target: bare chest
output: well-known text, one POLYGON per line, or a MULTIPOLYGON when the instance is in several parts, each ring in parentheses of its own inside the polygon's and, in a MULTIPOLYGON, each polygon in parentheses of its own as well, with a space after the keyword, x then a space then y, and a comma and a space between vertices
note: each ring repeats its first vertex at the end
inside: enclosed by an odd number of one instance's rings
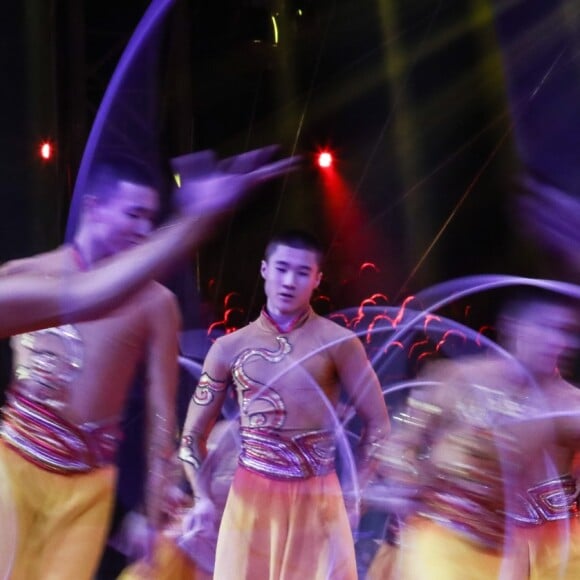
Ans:
POLYGON ((20 389, 26 390, 28 396, 54 408, 62 410, 75 406, 75 400, 81 398, 90 400, 92 391, 103 393, 103 385, 110 385, 114 388, 122 391, 130 379, 146 345, 147 325, 137 308, 122 308, 101 319, 76 325, 67 325, 14 337, 12 341, 14 375, 20 389))
POLYGON ((232 375, 238 394, 242 415, 250 425, 266 425, 278 428, 292 428, 320 426, 330 414, 330 405, 335 404, 339 389, 335 365, 328 349, 314 348, 308 343, 303 344, 283 336, 279 336, 274 339, 255 342, 252 347, 241 349, 235 358, 232 367, 232 375))

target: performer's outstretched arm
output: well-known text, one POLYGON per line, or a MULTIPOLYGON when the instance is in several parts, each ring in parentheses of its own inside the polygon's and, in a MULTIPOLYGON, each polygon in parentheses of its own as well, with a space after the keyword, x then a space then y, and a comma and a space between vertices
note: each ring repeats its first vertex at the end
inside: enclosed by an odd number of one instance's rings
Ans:
POLYGON ((89 272, 79 273, 53 278, 18 271, 7 265, 0 280, 0 337, 74 321, 91 319, 118 305, 141 286, 144 281, 165 275, 196 246, 210 235, 218 219, 255 186, 290 170, 297 160, 290 158, 265 164, 267 150, 261 149, 236 156, 233 160, 240 159, 240 163, 223 168, 214 164, 206 170, 183 180, 177 196, 181 217, 169 225, 160 229, 145 243, 113 257, 89 272))
POLYGON ((172 227, 161 230, 145 243, 111 258, 89 272, 73 273, 55 277, 49 277, 35 273, 14 271, 10 264, 6 265, 0 278, 0 336, 7 336, 46 327, 56 326, 63 323, 90 319, 118 305, 141 286, 146 280, 164 275, 181 258, 185 257, 192 246, 203 239, 208 231, 208 224, 190 217, 178 220, 172 227))

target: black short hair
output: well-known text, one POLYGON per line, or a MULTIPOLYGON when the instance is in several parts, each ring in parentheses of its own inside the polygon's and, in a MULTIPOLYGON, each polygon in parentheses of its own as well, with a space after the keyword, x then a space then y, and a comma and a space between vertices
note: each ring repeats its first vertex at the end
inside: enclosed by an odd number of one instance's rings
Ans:
POLYGON ((269 259, 278 246, 282 245, 297 249, 301 249, 311 251, 315 253, 318 266, 321 267, 324 251, 324 249, 319 239, 313 234, 307 231, 298 229, 289 229, 276 234, 271 238, 266 247, 265 252, 265 261, 269 259))
POLYGON ((159 192, 160 186, 159 179, 146 163, 132 156, 119 155, 95 160, 88 174, 84 194, 94 197, 99 203, 108 201, 119 182, 127 182, 152 188, 159 192))

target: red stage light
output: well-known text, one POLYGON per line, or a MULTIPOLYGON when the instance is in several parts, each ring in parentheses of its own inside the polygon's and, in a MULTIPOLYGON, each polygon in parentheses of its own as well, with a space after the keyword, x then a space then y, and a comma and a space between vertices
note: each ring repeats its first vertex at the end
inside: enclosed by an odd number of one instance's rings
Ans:
POLYGON ((319 167, 322 168, 330 168, 333 163, 333 157, 331 153, 327 151, 323 151, 318 154, 317 161, 319 167))
POLYGON ((42 159, 46 160, 50 160, 53 156, 54 151, 51 143, 47 141, 45 141, 41 143, 39 150, 40 155, 42 159))

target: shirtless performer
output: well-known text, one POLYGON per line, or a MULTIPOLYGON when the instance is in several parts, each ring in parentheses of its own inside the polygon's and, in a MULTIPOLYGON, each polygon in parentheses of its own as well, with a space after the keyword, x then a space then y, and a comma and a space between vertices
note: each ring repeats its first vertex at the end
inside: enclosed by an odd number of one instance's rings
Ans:
POLYGON ((552 424, 550 429, 538 427, 537 422, 531 421, 523 435, 535 449, 525 455, 518 485, 521 495, 520 507, 517 511, 516 539, 523 558, 523 578, 534 580, 572 580, 580 577, 580 526, 578 504, 578 483, 572 476, 574 457, 580 447, 580 390, 565 380, 559 370, 569 366, 573 351, 577 351, 578 333, 578 313, 576 303, 553 299, 542 303, 540 301, 514 304, 512 322, 519 331, 510 333, 515 337, 510 347, 521 363, 530 373, 539 389, 536 399, 534 412, 540 416, 544 414, 552 424))
POLYGON ((296 160, 290 159, 265 164, 270 147, 240 155, 233 159, 242 161, 245 169, 239 173, 216 172, 214 167, 206 167, 211 152, 186 156, 190 158, 199 157, 198 163, 206 166, 205 173, 187 179, 180 190, 180 209, 174 217, 142 244, 100 262, 91 270, 84 272, 69 272, 48 276, 32 271, 0 277, 0 338, 64 323, 93 318, 116 306, 149 279, 163 277, 197 245, 210 235, 219 218, 256 185, 289 170, 296 160))
MULTIPOLYGON (((555 563, 566 569, 568 555, 560 541, 566 537, 562 530, 572 530, 577 526, 575 484, 568 474, 574 450, 580 440, 578 414, 558 419, 550 415, 550 411, 580 409, 580 394, 558 374, 558 362, 573 346, 574 311, 559 298, 540 292, 530 292, 526 297, 514 301, 505 308, 498 325, 502 332, 504 345, 515 359, 479 356, 434 364, 423 377, 434 384, 417 390, 409 397, 407 410, 398 417, 399 428, 384 448, 382 459, 390 489, 408 490, 406 509, 410 513, 401 535, 398 562, 391 577, 406 580, 433 578, 479 580, 501 578, 516 580, 528 578, 528 541, 547 533, 554 540, 543 556, 552 551, 551 571, 547 565, 532 578, 578 578, 578 567, 571 576, 554 575, 555 563), (521 523, 526 523, 537 532, 522 533, 521 523)), ((530 541, 532 569, 537 566, 533 545, 530 541)), ((373 577, 381 577, 375 567, 373 577)))
MULTIPOLYGON (((177 333, 180 318, 174 296, 157 282, 150 282, 101 319, 69 324, 79 312, 65 304, 62 318, 58 311, 46 316, 40 324, 59 318, 67 325, 14 337, 14 380, 8 392, 1 429, 0 460, 10 480, 12 497, 17 515, 19 538, 10 578, 92 578, 100 556, 108 527, 116 476, 113 460, 119 439, 119 419, 137 364, 144 358, 148 373, 149 439, 147 443, 149 466, 147 509, 151 524, 157 525, 164 486, 164 463, 174 449, 174 395, 177 378, 177 333)), ((7 264, 1 271, 7 280, 29 281, 54 277, 63 281, 79 279, 109 257, 144 240, 151 231, 158 207, 157 191, 131 167, 115 167, 113 171, 102 167, 92 175, 75 241, 52 252, 7 264)), ((202 175, 185 183, 178 197, 187 215, 200 214, 200 234, 184 236, 189 244, 208 231, 212 219, 250 187, 289 169, 288 160, 264 166, 264 151, 238 155, 237 173, 225 173, 212 166, 202 175)), ((159 232, 156 243, 169 250, 192 219, 173 224, 174 233, 159 232)), ((36 324, 30 319, 23 326, 14 315, 9 329, 36 324)), ((137 248, 129 250, 137 260, 151 259, 137 248)))
POLYGON ((337 405, 341 388, 345 390, 366 427, 361 449, 361 468, 372 455, 373 444, 382 441, 388 434, 388 416, 378 380, 359 341, 353 333, 315 314, 309 304, 313 292, 321 280, 321 249, 316 240, 300 232, 289 232, 276 237, 268 244, 260 270, 265 282, 266 305, 258 319, 242 329, 218 339, 211 348, 206 358, 200 381, 192 398, 185 423, 180 453, 193 489, 197 488, 196 473, 206 457, 205 440, 220 411, 230 382, 235 386, 241 411, 240 422, 241 452, 219 531, 214 576, 220 580, 298 578, 342 580, 356 578, 354 546, 344 501, 335 469, 336 431, 333 409, 337 405))

